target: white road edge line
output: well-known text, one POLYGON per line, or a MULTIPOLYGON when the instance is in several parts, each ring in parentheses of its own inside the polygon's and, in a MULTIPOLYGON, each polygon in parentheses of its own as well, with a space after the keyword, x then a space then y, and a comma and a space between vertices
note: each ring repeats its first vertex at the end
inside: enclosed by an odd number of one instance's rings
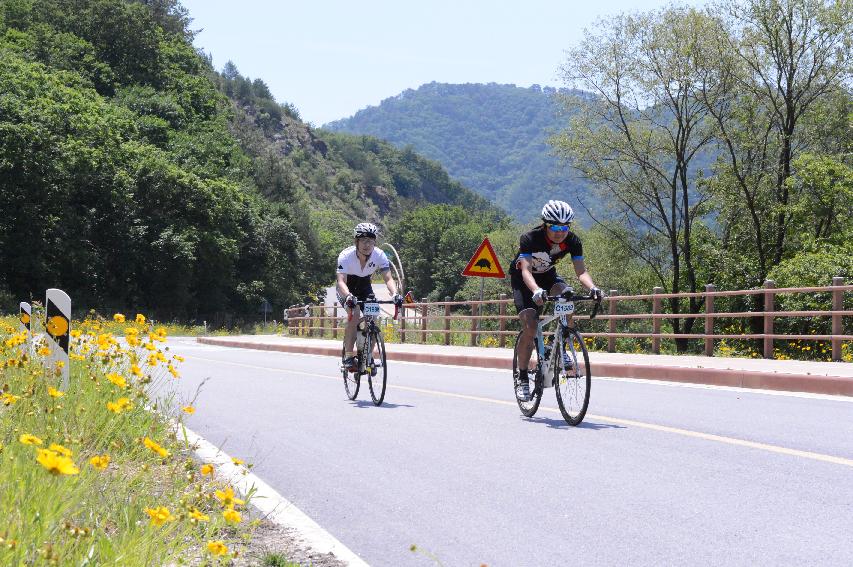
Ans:
POLYGON ((298 533, 303 543, 311 547, 313 551, 321 553, 331 553, 338 559, 353 567, 369 567, 367 563, 283 496, 261 479, 244 468, 233 464, 230 456, 194 432, 185 427, 179 427, 177 432, 180 438, 185 432, 187 442, 202 462, 213 464, 217 474, 223 476, 244 498, 251 490, 255 491, 250 502, 271 521, 279 525, 293 529, 298 533))

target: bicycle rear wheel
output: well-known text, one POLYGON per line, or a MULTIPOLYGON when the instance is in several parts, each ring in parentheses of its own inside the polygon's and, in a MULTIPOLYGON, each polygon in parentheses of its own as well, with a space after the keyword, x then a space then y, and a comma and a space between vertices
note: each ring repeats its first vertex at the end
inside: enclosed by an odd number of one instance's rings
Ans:
POLYGON ((569 329, 560 343, 555 345, 555 350, 552 360, 557 401, 561 412, 565 420, 569 425, 576 426, 581 423, 586 414, 589 402, 591 387, 591 373, 588 353, 581 335, 574 329, 569 329), (584 367, 582 370, 578 362, 578 353, 582 354, 584 367))
MULTIPOLYGON (((519 333, 515 345, 513 359, 513 394, 522 413, 527 417, 533 417, 537 411, 542 398, 542 393, 541 380, 534 379, 533 384, 531 384, 531 399, 527 401, 523 401, 518 398, 516 394, 516 388, 519 382, 518 346, 522 333, 519 333)), ((538 358, 538 349, 535 345, 532 358, 536 363, 535 368, 537 377, 540 377, 540 372, 541 364, 538 358)))
POLYGON ((358 372, 352 373, 343 365, 343 361, 346 357, 346 351, 342 347, 342 355, 341 359, 342 363, 342 373, 346 392, 348 399, 353 400, 357 397, 360 385, 360 376, 358 372))
POLYGON ((383 339, 379 332, 374 331, 370 333, 369 338, 367 371, 368 373, 368 382, 372 400, 376 406, 381 405, 384 399, 387 381, 387 376, 386 353, 383 339))

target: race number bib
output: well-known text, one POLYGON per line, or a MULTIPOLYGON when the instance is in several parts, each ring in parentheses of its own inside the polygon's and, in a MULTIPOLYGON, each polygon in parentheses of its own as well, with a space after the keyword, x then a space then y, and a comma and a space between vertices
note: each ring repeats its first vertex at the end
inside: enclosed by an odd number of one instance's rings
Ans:
POLYGON ((574 313, 575 309, 574 302, 556 302, 554 309, 554 315, 559 316, 570 315, 574 313))
POLYGON ((381 311, 380 310, 380 305, 377 303, 365 303, 363 309, 363 314, 367 316, 379 316, 381 311))

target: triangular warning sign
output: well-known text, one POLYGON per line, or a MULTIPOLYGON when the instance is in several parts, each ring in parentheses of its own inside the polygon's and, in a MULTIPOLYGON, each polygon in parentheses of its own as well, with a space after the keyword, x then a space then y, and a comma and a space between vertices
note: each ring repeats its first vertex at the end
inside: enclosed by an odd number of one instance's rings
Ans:
POLYGON ((505 274, 490 243, 486 237, 473 255, 462 273, 463 276, 472 276, 485 277, 504 278, 505 274))

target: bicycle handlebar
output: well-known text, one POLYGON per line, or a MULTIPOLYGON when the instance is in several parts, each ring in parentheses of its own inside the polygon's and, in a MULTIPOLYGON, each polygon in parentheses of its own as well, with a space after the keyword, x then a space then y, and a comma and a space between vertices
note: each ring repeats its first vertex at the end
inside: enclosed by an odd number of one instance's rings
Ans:
MULTIPOLYGON (((395 304, 395 312, 393 318, 395 321, 398 317, 400 305, 391 300, 386 300, 382 301, 378 300, 367 301, 363 300, 357 300, 355 304, 361 307, 366 303, 387 304, 395 304)), ((346 307, 348 314, 348 321, 352 319, 352 310, 350 307, 346 307)))
POLYGON ((594 305, 592 313, 590 316, 590 320, 595 319, 600 308, 601 300, 597 300, 591 295, 578 295, 573 292, 569 292, 553 296, 546 296, 545 301, 555 301, 559 300, 574 301, 594 301, 594 305))

